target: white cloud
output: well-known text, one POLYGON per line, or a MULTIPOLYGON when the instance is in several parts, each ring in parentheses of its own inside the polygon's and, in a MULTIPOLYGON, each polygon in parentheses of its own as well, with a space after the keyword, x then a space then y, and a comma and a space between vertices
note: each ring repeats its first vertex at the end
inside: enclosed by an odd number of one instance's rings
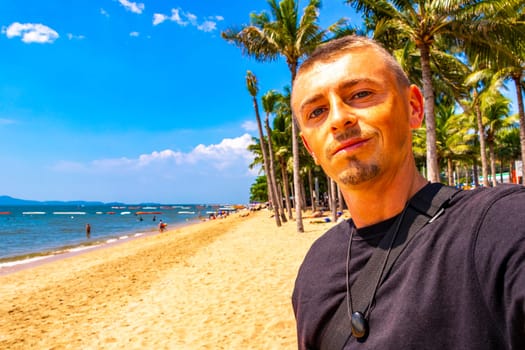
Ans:
POLYGON ((186 21, 182 20, 179 9, 172 9, 172 14, 170 18, 168 18, 172 21, 173 21, 182 26, 185 26, 189 23, 186 21))
POLYGON ((118 0, 120 4, 128 10, 132 12, 137 14, 141 14, 143 11, 145 7, 144 3, 139 3, 133 2, 126 0, 118 0))
POLYGON ((207 19, 199 23, 198 17, 194 14, 189 12, 185 12, 179 8, 172 8, 170 16, 158 13, 154 14, 153 21, 153 25, 157 25, 166 21, 169 20, 176 23, 181 26, 186 26, 189 24, 195 27, 200 31, 209 32, 215 31, 217 28, 217 22, 225 19, 221 16, 213 16, 207 17, 207 19))
POLYGON ((188 12, 189 13, 185 13, 185 15, 188 20, 192 25, 197 26, 197 16, 193 14, 188 12))
POLYGON ((42 183, 44 176, 59 183, 59 187, 52 190, 53 197, 61 192, 70 199, 72 195, 77 199, 111 201, 117 200, 132 203, 150 201, 169 203, 196 203, 243 202, 248 199, 250 186, 259 173, 260 166, 250 170, 249 166, 253 161, 253 154, 246 149, 253 142, 249 133, 238 137, 223 139, 220 143, 206 145, 201 144, 186 152, 168 149, 127 157, 101 159, 90 161, 61 161, 52 166, 49 173, 40 174, 38 181, 30 181, 30 183, 42 183))
POLYGON ((100 8, 100 12, 103 16, 108 17, 109 17, 109 13, 105 10, 106 9, 100 8))
POLYGON ((242 128, 247 131, 250 132, 254 131, 258 131, 258 127, 256 122, 252 120, 247 120, 242 124, 242 128))
POLYGON ((144 154, 139 156, 137 160, 137 165, 141 167, 145 167, 154 162, 158 161, 162 161, 173 160, 177 164, 182 163, 184 158, 184 154, 167 149, 163 151, 159 152, 155 151, 150 154, 144 154))
POLYGON ((209 162, 209 164, 219 170, 227 168, 234 163, 242 161, 248 165, 253 159, 253 154, 247 150, 248 146, 253 143, 251 135, 245 133, 243 136, 232 139, 224 139, 220 144, 206 146, 201 144, 196 147, 187 157, 187 159, 190 163, 205 162, 209 162))
POLYGON ((155 26, 162 23, 163 22, 168 19, 168 16, 167 16, 163 14, 155 13, 153 16, 153 25, 155 26))
POLYGON ((191 151, 187 153, 167 149, 162 151, 154 151, 150 153, 140 155, 136 158, 115 158, 94 160, 88 163, 82 163, 66 161, 62 161, 56 164, 53 169, 60 172, 88 172, 93 173, 102 172, 143 171, 141 170, 154 171, 159 168, 168 168, 174 171, 181 167, 194 166, 198 168, 202 166, 208 169, 225 170, 240 163, 246 170, 248 165, 253 161, 253 154, 247 150, 248 146, 253 143, 251 135, 247 133, 239 137, 223 139, 219 144, 206 145, 200 144, 191 151))
POLYGON ((36 23, 24 23, 14 22, 6 28, 3 28, 2 31, 9 38, 17 37, 21 37, 24 43, 52 43, 59 38, 59 34, 51 28, 42 24, 36 23))
POLYGON ((206 32, 210 32, 215 30, 216 28, 216 22, 210 21, 206 21, 202 23, 203 24, 197 26, 198 29, 203 31, 206 32))
POLYGON ((137 37, 141 34, 139 32, 133 31, 135 32, 130 32, 129 36, 130 35, 132 37, 137 37))

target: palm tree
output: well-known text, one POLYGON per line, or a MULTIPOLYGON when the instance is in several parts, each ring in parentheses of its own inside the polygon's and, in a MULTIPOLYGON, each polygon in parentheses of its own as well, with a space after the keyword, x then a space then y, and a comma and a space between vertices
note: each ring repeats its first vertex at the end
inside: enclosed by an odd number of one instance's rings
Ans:
POLYGON ((473 133, 464 133, 464 124, 462 116, 455 113, 455 108, 451 105, 448 106, 439 104, 441 105, 437 105, 436 122, 437 147, 439 158, 446 162, 448 178, 448 183, 450 186, 454 185, 454 180, 453 176, 454 168, 453 166, 454 162, 459 161, 463 156, 469 152, 470 148, 468 140, 476 136, 473 133))
POLYGON ((288 217, 291 221, 293 219, 292 208, 290 197, 290 183, 288 175, 289 170, 293 173, 293 165, 292 152, 290 148, 291 144, 291 126, 293 119, 290 104, 290 90, 286 86, 284 94, 280 94, 279 102, 277 106, 276 115, 273 122, 272 139, 275 145, 275 153, 281 173, 282 183, 288 217))
POLYGON ((481 103, 481 108, 483 111, 485 129, 487 142, 489 150, 490 166, 492 178, 492 185, 497 186, 495 156, 495 151, 496 137, 499 132, 504 129, 512 128, 515 123, 509 116, 510 106, 510 100, 502 95, 502 94, 498 92, 492 95, 488 95, 481 103))
MULTIPOLYGON (((521 154, 525 154, 525 112, 523 98, 525 90, 525 69, 518 66, 517 63, 512 64, 508 63, 508 65, 496 70, 489 68, 482 69, 477 72, 475 76, 472 77, 472 81, 476 79, 488 81, 490 85, 495 85, 499 87, 506 80, 512 80, 516 88, 518 112, 520 136, 520 142, 521 154)), ((525 54, 523 60, 523 65, 525 68, 525 54)), ((525 184, 525 177, 523 177, 523 184, 525 184)), ((525 171, 525 164, 522 170, 525 171)), ((494 64, 499 64, 496 62, 491 62, 494 64)), ((498 58, 494 59, 498 62, 498 58)), ((495 93, 493 89, 491 93, 495 93)))
POLYGON ((272 181, 272 177, 269 170, 270 169, 266 146, 265 147, 263 129, 261 121, 257 99, 258 90, 258 84, 256 76, 250 71, 247 71, 246 80, 247 89, 252 97, 255 114, 258 127, 260 142, 260 146, 262 151, 264 168, 265 173, 267 177, 268 187, 268 192, 271 202, 274 207, 275 211, 275 218, 277 226, 281 226, 281 222, 279 213, 278 209, 279 207, 277 203, 277 196, 275 191, 275 187, 272 181))
MULTIPOLYGON (((475 36, 483 39, 470 42, 465 49, 467 57, 474 57, 492 73, 493 80, 510 81, 515 85, 518 111, 521 155, 525 154, 525 111, 523 98, 525 91, 525 47, 523 43, 525 39, 525 3, 521 0, 509 0, 502 3, 495 2, 499 5, 491 9, 494 15, 478 28, 456 28, 460 31, 475 33, 484 32, 484 36, 475 36)), ((522 170, 525 174, 525 161, 522 170)), ((525 176, 522 183, 525 184, 525 176)))
POLYGON ((270 114, 274 113, 277 107, 279 101, 280 95, 274 90, 269 90, 262 98, 263 109, 266 115, 264 123, 268 139, 268 149, 269 157, 268 161, 269 163, 268 176, 271 177, 272 191, 275 195, 276 215, 280 215, 283 222, 287 221, 286 217, 284 213, 282 202, 282 197, 279 193, 277 186, 277 182, 275 174, 275 166, 273 145, 272 138, 272 131, 270 127, 269 120, 270 114))
MULTIPOLYGON (((497 143, 498 145, 497 152, 501 165, 501 173, 503 173, 504 163, 508 164, 509 172, 509 181, 510 179, 510 174, 513 168, 514 161, 521 158, 520 143, 519 126, 514 125, 514 127, 509 129, 504 129, 499 133, 497 135, 497 143)), ((519 120, 519 116, 516 114, 511 117, 511 120, 515 121, 519 120)), ((501 182, 503 182, 503 178, 502 176, 501 182)))
MULTIPOLYGON (((486 28, 493 18, 495 13, 502 14, 501 8, 509 9, 521 0, 495 0, 491 1, 467 0, 397 1, 376 0, 346 0, 347 4, 353 5, 358 11, 363 11, 368 18, 372 17, 375 21, 381 24, 376 30, 376 38, 386 35, 396 46, 414 42, 420 55, 420 64, 425 104, 427 170, 429 181, 439 182, 439 168, 436 142, 435 91, 431 81, 434 73, 431 68, 432 62, 436 55, 436 42, 442 38, 446 38, 459 44, 465 44, 483 38, 486 33, 479 28, 486 28), (458 27, 470 28, 470 30, 458 30, 458 27), (473 31, 474 26, 479 31, 473 31)), ((520 29, 516 29, 513 33, 519 33, 520 29)), ((516 37, 524 37, 522 33, 516 37)))
MULTIPOLYGON (((303 11, 303 15, 299 18, 298 0, 282 0, 278 4, 276 0, 268 0, 271 16, 265 10, 259 14, 254 13, 250 14, 250 25, 243 25, 240 29, 230 28, 221 33, 223 38, 239 47, 244 54, 254 58, 259 61, 269 61, 274 60, 281 56, 285 59, 291 74, 292 86, 296 75, 300 59, 314 50, 316 46, 324 40, 329 30, 338 28, 347 21, 341 19, 329 29, 323 30, 317 25, 321 6, 321 0, 309 0, 308 4, 303 11)), ((301 209, 300 174, 298 128, 294 120, 292 126, 292 141, 293 163, 294 195, 296 214, 297 232, 304 232, 301 209)))

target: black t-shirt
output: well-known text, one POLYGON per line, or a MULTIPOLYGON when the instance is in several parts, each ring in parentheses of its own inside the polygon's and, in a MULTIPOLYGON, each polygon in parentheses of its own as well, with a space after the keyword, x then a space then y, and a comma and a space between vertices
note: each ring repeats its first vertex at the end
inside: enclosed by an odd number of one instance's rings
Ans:
MULTIPOLYGON (((358 342, 351 336, 344 349, 476 349, 525 349, 525 188, 515 185, 461 192, 455 196, 449 208, 431 224, 420 230, 399 257, 383 284, 378 288, 369 319, 370 331, 366 342, 358 342)), ((346 259, 352 221, 345 221, 333 227, 313 244, 299 270, 292 299, 297 325, 299 349, 318 349, 321 333, 346 294, 346 259)), ((395 218, 358 230, 353 238, 349 268, 350 284, 352 284, 395 218)))

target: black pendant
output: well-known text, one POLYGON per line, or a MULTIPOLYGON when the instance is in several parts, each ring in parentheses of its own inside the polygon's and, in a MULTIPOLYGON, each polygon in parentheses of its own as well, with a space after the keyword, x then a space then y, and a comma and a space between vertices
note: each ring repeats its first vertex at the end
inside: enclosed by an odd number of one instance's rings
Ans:
POLYGON ((368 332, 368 328, 367 321, 363 314, 357 311, 352 313, 351 321, 352 329, 352 335, 357 339, 361 339, 366 337, 368 332))

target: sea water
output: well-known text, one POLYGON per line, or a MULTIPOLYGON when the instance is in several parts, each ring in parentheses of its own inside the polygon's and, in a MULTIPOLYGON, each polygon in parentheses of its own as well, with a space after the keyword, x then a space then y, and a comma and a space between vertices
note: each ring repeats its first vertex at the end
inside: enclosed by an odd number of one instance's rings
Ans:
POLYGON ((128 235, 137 235, 150 232, 157 231, 160 220, 168 225, 168 229, 198 221, 222 209, 217 205, 191 205, 119 206, 75 206, 71 205, 63 206, 46 205, 30 206, 0 206, 0 262, 23 259, 31 256, 45 254, 97 244, 128 235), (86 223, 91 226, 90 238, 86 234, 86 223))

